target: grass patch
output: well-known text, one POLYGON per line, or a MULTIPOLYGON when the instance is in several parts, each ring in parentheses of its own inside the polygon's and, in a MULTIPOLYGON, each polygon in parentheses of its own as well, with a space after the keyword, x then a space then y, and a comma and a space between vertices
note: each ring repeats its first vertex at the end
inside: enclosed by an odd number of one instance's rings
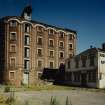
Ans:
POLYGON ((74 88, 72 87, 64 86, 50 85, 35 85, 31 86, 27 88, 28 87, 24 88, 24 91, 36 91, 49 90, 72 90, 74 88))

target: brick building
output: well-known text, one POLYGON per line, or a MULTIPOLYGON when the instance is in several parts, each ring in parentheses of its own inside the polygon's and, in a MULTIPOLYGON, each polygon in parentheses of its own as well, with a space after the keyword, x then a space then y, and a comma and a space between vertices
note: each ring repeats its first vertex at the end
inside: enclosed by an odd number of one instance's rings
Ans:
POLYGON ((25 7, 21 15, 22 16, 10 16, 4 17, 0 19, 0 51, 1 49, 0 58, 0 82, 3 83, 11 83, 16 85, 19 86, 23 83, 26 84, 32 84, 36 82, 39 78, 44 68, 57 69, 59 68, 60 64, 64 63, 67 58, 75 55, 76 51, 76 31, 69 29, 62 28, 46 24, 36 21, 31 20, 32 10, 30 6, 26 6, 28 7, 25 7))

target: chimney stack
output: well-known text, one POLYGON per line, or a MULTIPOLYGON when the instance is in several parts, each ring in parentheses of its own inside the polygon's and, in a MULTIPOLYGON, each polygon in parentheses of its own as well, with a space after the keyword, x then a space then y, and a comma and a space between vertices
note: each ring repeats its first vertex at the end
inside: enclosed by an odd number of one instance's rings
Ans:
POLYGON ((92 47, 94 46, 90 45, 90 49, 94 48, 92 47))
POLYGON ((103 43, 102 46, 102 50, 105 51, 105 43, 103 43))

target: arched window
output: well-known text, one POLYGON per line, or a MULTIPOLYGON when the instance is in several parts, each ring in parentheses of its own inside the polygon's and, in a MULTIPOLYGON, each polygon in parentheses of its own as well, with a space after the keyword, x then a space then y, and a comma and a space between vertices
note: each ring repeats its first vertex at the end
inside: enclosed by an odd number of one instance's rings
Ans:
POLYGON ((60 31, 59 34, 59 38, 64 38, 64 34, 66 33, 60 31))
POLYGON ((16 27, 17 25, 17 21, 15 20, 11 20, 10 23, 10 27, 16 27))
POLYGON ((42 26, 38 26, 36 27, 38 32, 43 32, 43 30, 44 30, 42 26))
POLYGON ((30 24, 26 23, 24 25, 24 31, 25 33, 29 33, 31 31, 31 27, 30 24))
POLYGON ((52 29, 49 29, 48 31, 49 35, 54 35, 55 33, 56 32, 52 29))

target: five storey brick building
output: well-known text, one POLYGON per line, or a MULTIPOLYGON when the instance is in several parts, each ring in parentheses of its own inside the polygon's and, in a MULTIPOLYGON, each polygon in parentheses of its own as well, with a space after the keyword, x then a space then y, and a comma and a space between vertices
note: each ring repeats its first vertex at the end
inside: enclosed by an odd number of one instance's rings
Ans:
POLYGON ((11 83, 16 85, 20 87, 21 83, 28 84, 32 84, 36 82, 41 74, 44 68, 58 69, 60 65, 60 64, 65 63, 65 59, 69 57, 74 56, 76 52, 76 31, 71 30, 69 29, 61 28, 54 26, 46 24, 31 20, 31 16, 32 10, 30 6, 25 7, 21 16, 8 16, 1 19, 0 20, 0 51, 1 49, 0 58, 0 81, 3 83, 11 83))

